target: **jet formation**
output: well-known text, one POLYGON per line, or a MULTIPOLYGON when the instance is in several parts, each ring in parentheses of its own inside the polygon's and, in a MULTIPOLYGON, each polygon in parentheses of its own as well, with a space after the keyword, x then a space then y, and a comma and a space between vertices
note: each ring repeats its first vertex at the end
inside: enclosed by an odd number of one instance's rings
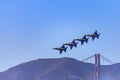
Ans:
POLYGON ((78 42, 81 42, 81 45, 85 44, 83 43, 88 43, 89 37, 91 37, 94 42, 95 38, 98 39, 99 39, 100 33, 99 34, 96 30, 95 32, 91 34, 87 34, 85 35, 81 38, 73 39, 73 41, 68 43, 63 44, 62 46, 57 48, 53 48, 54 50, 58 50, 60 55, 61 53, 62 55, 63 50, 65 53, 68 47, 69 46, 71 50, 74 46, 76 49, 78 42))

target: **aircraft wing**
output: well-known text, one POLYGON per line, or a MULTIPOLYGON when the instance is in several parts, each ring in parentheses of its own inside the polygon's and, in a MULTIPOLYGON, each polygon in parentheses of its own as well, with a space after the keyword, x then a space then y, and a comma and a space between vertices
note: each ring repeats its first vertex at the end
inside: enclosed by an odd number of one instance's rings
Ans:
POLYGON ((60 54, 62 54, 63 50, 59 50, 60 54))
POLYGON ((74 48, 72 47, 74 46, 70 46, 70 49, 74 48))
POLYGON ((95 38, 95 36, 92 36, 92 40, 96 39, 95 38))
POLYGON ((81 41, 81 45, 85 44, 84 43, 84 41, 81 41))

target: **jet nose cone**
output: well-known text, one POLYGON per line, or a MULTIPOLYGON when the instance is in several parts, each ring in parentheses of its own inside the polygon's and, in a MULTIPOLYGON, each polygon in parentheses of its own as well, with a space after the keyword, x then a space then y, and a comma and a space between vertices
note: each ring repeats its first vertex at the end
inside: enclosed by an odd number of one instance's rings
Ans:
POLYGON ((54 51, 56 48, 53 48, 54 51))

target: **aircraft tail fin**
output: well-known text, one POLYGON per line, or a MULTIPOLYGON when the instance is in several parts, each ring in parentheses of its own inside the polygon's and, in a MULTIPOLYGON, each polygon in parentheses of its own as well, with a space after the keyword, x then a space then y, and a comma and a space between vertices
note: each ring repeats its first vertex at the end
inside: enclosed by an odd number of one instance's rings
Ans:
POLYGON ((97 35, 97 39, 99 39, 100 33, 97 35))
POLYGON ((92 34, 96 34, 95 35, 97 34, 97 30, 92 34))

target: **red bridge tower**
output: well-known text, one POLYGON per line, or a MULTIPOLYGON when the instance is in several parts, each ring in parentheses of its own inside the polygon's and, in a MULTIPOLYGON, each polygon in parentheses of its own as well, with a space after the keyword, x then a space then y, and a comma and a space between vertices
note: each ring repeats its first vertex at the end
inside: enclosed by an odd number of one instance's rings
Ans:
POLYGON ((100 80, 100 54, 95 54, 95 80, 100 80))

